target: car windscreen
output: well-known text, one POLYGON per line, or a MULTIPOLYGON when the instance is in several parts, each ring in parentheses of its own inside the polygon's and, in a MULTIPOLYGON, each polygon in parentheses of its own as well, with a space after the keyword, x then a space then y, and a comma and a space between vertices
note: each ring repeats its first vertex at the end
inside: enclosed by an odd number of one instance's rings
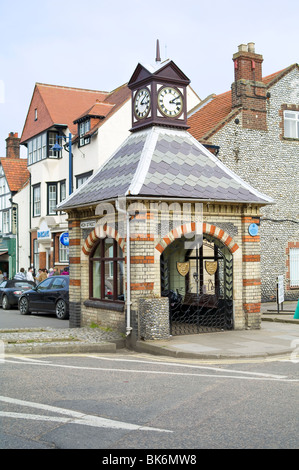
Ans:
POLYGON ((47 279, 43 281, 38 285, 38 290, 44 290, 51 289, 52 279, 47 279))

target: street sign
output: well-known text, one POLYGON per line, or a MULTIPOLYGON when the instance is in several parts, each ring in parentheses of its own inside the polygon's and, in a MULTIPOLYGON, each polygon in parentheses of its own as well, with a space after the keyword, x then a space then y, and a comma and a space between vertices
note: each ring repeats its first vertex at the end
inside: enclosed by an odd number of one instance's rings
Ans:
POLYGON ((61 244, 65 246, 69 246, 69 233, 67 232, 65 232, 61 234, 59 238, 61 244))
POLYGON ((279 275, 277 278, 277 304, 278 314, 279 312, 279 305, 283 303, 284 301, 284 277, 283 275, 279 275))

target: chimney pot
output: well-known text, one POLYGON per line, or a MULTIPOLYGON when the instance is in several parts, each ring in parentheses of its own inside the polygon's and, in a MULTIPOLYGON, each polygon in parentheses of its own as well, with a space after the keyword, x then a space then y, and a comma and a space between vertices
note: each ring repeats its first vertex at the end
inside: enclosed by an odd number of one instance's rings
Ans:
POLYGON ((248 45, 244 44, 242 44, 238 46, 238 51, 241 52, 248 52, 248 45))
POLYGON ((248 52, 255 53, 255 44, 254 42, 250 42, 249 44, 248 42, 248 52))

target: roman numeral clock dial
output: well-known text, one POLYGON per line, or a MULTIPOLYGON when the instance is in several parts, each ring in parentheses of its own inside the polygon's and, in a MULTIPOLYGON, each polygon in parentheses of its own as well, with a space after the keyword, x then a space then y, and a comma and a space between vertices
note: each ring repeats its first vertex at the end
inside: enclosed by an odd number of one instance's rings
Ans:
POLYGON ((179 90, 171 87, 162 87, 158 93, 158 106, 160 110, 165 116, 172 117, 176 117, 182 112, 183 108, 183 99, 182 95, 179 90))
POLYGON ((145 88, 140 90, 136 93, 134 100, 134 112, 137 119, 141 119, 146 118, 149 113, 151 104, 150 94, 149 89, 145 88))

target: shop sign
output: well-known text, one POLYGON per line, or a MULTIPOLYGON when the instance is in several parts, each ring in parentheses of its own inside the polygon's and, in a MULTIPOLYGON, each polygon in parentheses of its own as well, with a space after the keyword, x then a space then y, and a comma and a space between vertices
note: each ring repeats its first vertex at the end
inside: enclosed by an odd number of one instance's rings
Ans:
POLYGON ((47 230, 38 230, 37 233, 37 238, 40 239, 46 239, 50 238, 50 231, 49 229, 47 230))

